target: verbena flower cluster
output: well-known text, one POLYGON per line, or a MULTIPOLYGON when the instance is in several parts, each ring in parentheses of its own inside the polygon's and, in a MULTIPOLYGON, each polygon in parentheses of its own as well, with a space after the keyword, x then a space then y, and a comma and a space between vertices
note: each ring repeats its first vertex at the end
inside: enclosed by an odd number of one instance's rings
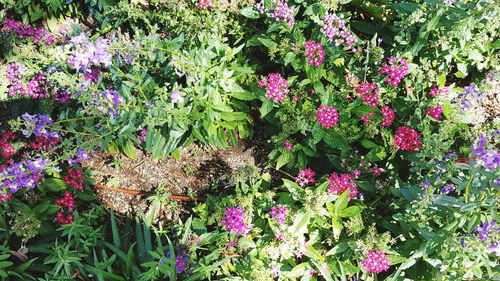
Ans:
POLYGON ((431 117, 435 119, 436 120, 440 120, 442 116, 443 110, 443 109, 442 105, 436 105, 438 106, 431 107, 426 110, 426 114, 431 117))
POLYGON ((448 88, 446 87, 440 88, 436 87, 432 87, 429 93, 432 97, 434 97, 440 95, 447 96, 448 94, 448 88))
POLYGON ((395 118, 395 111, 391 108, 387 106, 383 106, 381 109, 382 115, 383 115, 382 124, 383 127, 390 127, 392 124, 395 118))
MULTIPOLYGON (((475 159, 476 165, 481 166, 490 171, 495 171, 500 165, 500 152, 495 147, 495 146, 489 143, 485 143, 486 140, 484 135, 480 135, 477 141, 477 144, 471 146, 471 152, 475 159)), ((494 138, 498 138, 497 134, 500 134, 498 131, 493 131, 494 138)))
POLYGON ((83 191, 84 187, 83 185, 84 183, 84 179, 82 170, 74 168, 70 168, 66 176, 64 176, 64 181, 65 183, 79 191, 83 191))
POLYGON ((409 73, 408 62, 403 58, 396 59, 396 58, 392 56, 388 58, 388 62, 383 64, 383 65, 379 70, 380 73, 387 75, 386 82, 394 87, 397 87, 402 79, 409 73))
POLYGON ((327 37, 330 42, 335 42, 335 46, 346 45, 349 49, 354 50, 354 44, 357 39, 349 30, 346 26, 346 22, 343 18, 338 16, 335 14, 326 14, 324 18, 322 19, 322 23, 321 32, 327 37))
POLYGON ((361 99, 368 105, 374 108, 378 108, 379 97, 378 92, 379 94, 379 89, 375 83, 363 82, 356 87, 356 92, 361 95, 361 99))
POLYGON ((199 0, 197 4, 197 7, 201 10, 212 8, 215 5, 211 2, 213 1, 207 0, 199 0))
MULTIPOLYGON (((294 16, 294 11, 293 7, 289 7, 287 3, 287 0, 277 0, 272 3, 273 7, 271 11, 268 13, 268 17, 275 19, 276 21, 280 21, 285 23, 286 24, 290 27, 294 26, 295 21, 294 16)), ((264 5, 263 3, 258 5, 259 9, 262 13, 264 5)))
POLYGON ((68 63, 72 68, 83 72, 87 71, 91 71, 91 67, 107 67, 111 65, 112 61, 112 54, 109 50, 109 40, 102 38, 97 39, 95 42, 90 42, 87 36, 83 32, 77 36, 70 39, 70 43, 71 53, 68 58, 68 63))
POLYGON ((362 261, 362 265, 364 269, 368 272, 373 273, 380 273, 388 270, 389 268, 389 260, 386 254, 380 251, 370 250, 369 249, 366 259, 362 261))
POLYGON ((258 86, 262 88, 265 87, 266 89, 266 97, 272 101, 281 103, 285 101, 286 96, 289 92, 288 83, 280 74, 276 73, 272 73, 265 77, 259 82, 258 86))
POLYGON ((354 176, 349 174, 340 174, 333 172, 328 178, 329 183, 328 192, 335 195, 339 195, 349 189, 349 198, 352 199, 357 197, 359 192, 356 184, 354 180, 354 176))
POLYGON ((9 159, 13 156, 15 152, 15 148, 14 147, 10 142, 15 140, 16 138, 15 134, 11 131, 6 131, 8 132, 4 133, 0 139, 0 155, 5 159, 9 159))
POLYGON ((396 130, 396 132, 394 136, 394 144, 400 149, 404 151, 417 151, 420 149, 421 145, 420 135, 418 132, 411 128, 407 126, 402 126, 396 130))
POLYGON ((244 209, 239 207, 228 207, 225 211, 225 215, 220 223, 225 227, 227 231, 245 236, 249 233, 250 227, 245 221, 246 219, 244 209))
POLYGON ((5 27, 6 32, 11 32, 16 33, 17 37, 20 39, 31 37, 35 43, 42 42, 50 46, 53 42, 53 35, 47 33, 43 27, 34 27, 30 25, 10 19, 6 18, 3 23, 5 27))
POLYGON ((328 129, 333 127, 338 123, 339 119, 339 114, 336 108, 330 106, 322 105, 318 107, 317 112, 317 120, 320 125, 324 128, 328 129))
POLYGON ((287 140, 283 142, 283 147, 286 149, 284 150, 291 151, 293 150, 293 146, 291 142, 287 140))
POLYGON ((276 221, 279 225, 284 224, 288 216, 288 211, 287 207, 283 205, 279 205, 279 206, 271 208, 270 213, 271 218, 275 219, 276 221))
POLYGON ((6 69, 6 76, 10 83, 9 87, 9 91, 8 95, 12 97, 15 96, 20 96, 22 97, 27 96, 34 99, 42 99, 47 97, 49 93, 50 84, 47 80, 46 74, 42 73, 38 73, 33 76, 32 79, 25 83, 21 79, 25 75, 26 69, 25 65, 14 63, 9 64, 9 65, 6 69))
POLYGON ((315 182, 315 178, 314 178, 316 174, 315 171, 309 168, 307 168, 299 171, 298 175, 295 178, 296 182, 302 187, 304 187, 315 182))
POLYGON ((320 66, 323 62, 325 57, 324 52, 323 46, 318 42, 312 41, 308 41, 304 43, 305 51, 304 55, 307 57, 307 63, 311 65, 316 67, 320 66))
POLYGON ((55 200, 55 204, 61 207, 61 209, 57 212, 56 217, 57 221, 61 224, 69 224, 73 222, 74 218, 73 214, 75 207, 75 199, 73 195, 69 192, 67 190, 61 198, 55 200))

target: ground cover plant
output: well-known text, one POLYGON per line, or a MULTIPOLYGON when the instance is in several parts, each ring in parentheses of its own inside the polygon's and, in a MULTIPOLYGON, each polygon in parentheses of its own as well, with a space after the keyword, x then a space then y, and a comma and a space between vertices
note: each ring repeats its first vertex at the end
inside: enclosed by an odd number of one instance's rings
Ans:
POLYGON ((500 230, 498 219, 500 125, 499 4, 493 0, 334 1, 274 0, 96 1, 0 1, 0 112, 0 280, 461 280, 499 280, 500 230))

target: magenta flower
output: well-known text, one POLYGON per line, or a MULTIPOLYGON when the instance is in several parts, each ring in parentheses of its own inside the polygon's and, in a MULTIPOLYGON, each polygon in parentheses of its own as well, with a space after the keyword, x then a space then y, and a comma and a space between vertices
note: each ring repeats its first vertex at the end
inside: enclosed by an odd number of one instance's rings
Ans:
POLYGON ((419 150, 421 146, 420 135, 418 132, 411 128, 407 126, 403 126, 399 128, 398 128, 395 134, 394 139, 394 144, 400 149, 404 151, 417 151, 419 150))
POLYGON ((361 82, 356 88, 356 92, 361 95, 361 99, 368 105, 374 108, 378 107, 379 96, 378 95, 379 90, 376 84, 367 82, 361 82))
POLYGON ((389 270, 389 260, 386 255, 386 254, 380 251, 369 250, 367 254, 367 258, 366 259, 362 261, 362 265, 367 272, 374 273, 378 273, 389 270))
POLYGON ((262 87, 266 87, 266 97, 272 101, 281 103, 285 101, 285 98, 289 91, 288 87, 288 83, 280 74, 276 73, 271 73, 260 81, 258 86, 262 88, 262 87))
POLYGON ((334 172, 328 177, 329 185, 328 192, 335 195, 339 195, 349 189, 349 199, 353 199, 357 196, 359 192, 356 184, 354 181, 354 176, 347 174, 338 174, 334 172))
POLYGON ((443 110, 443 109, 442 105, 436 105, 438 106, 431 107, 426 110, 426 114, 428 115, 436 120, 440 120, 442 116, 443 110))
POLYGON ((287 211, 288 213, 287 207, 283 205, 280 205, 276 207, 272 207, 270 213, 271 218, 275 219, 278 224, 284 224, 288 215, 287 211))
POLYGON ((144 142, 142 143, 146 142, 147 134, 148 131, 146 127, 144 127, 139 130, 139 132, 138 137, 139 141, 144 142))
POLYGON ((225 227, 227 231, 246 236, 250 229, 249 225, 245 223, 245 213, 243 208, 230 207, 225 210, 225 215, 220 223, 225 227))
POLYGON ((409 72, 408 63, 403 57, 398 60, 394 57, 390 56, 388 60, 388 63, 384 63, 382 67, 379 69, 379 73, 387 74, 386 82, 396 88, 400 82, 409 72))
POLYGON ((300 170, 296 178, 295 179, 298 184, 302 187, 304 187, 315 182, 315 180, 314 178, 316 174, 315 171, 309 168, 304 169, 300 170))
POLYGON ((387 106, 383 106, 381 109, 382 115, 383 115, 382 124, 383 127, 387 127, 391 126, 395 118, 395 111, 391 108, 387 106))
POLYGON ((319 124, 324 128, 328 129, 333 127, 338 123, 339 119, 339 114, 336 108, 328 106, 322 105, 318 107, 317 114, 317 119, 319 124))
POLYGON ((285 140, 283 144, 284 148, 288 151, 292 151, 293 150, 293 146, 290 141, 286 140, 286 142, 285 140))
POLYGON ((324 59, 324 51, 322 46, 321 43, 313 41, 308 41, 304 44, 305 50, 306 48, 304 55, 308 58, 307 62, 311 65, 317 67, 321 65, 323 63, 324 59))

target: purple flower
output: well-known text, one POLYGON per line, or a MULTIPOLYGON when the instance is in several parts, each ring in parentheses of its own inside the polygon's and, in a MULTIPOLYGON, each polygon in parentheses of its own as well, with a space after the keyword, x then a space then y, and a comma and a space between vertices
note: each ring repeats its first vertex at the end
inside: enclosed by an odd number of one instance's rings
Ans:
POLYGON ((31 189, 35 188, 37 183, 39 183, 43 176, 45 168, 47 167, 50 162, 49 160, 41 158, 37 158, 33 160, 29 159, 24 162, 13 163, 3 169, 0 173, 0 190, 7 188, 13 193, 17 192, 20 188, 31 189))
POLYGON ((476 227, 475 230, 477 232, 479 240, 486 241, 490 238, 490 235, 494 234, 499 231, 500 231, 500 228, 496 227, 496 221, 492 221, 490 222, 486 222, 481 226, 476 227))
POLYGON ((490 145, 485 143, 485 139, 484 135, 480 135, 476 146, 472 145, 471 148, 471 152, 475 159, 477 165, 483 166, 486 170, 493 171, 497 169, 500 165, 500 154, 497 149, 493 146, 489 149, 486 148, 486 145, 490 145))
POLYGON ((230 207, 225 210, 225 215, 220 223, 225 227, 227 231, 242 235, 242 236, 246 236, 250 230, 250 226, 245 223, 245 213, 243 208, 235 207, 230 207))
POLYGON ((280 205, 276 207, 272 207, 270 213, 271 218, 275 219, 276 221, 279 225, 284 224, 288 216, 288 212, 287 207, 283 205, 280 205))
POLYGON ((290 27, 292 27, 293 26, 295 21, 294 16, 294 11, 293 7, 289 7, 286 0, 278 0, 277 3, 273 4, 273 11, 268 15, 269 17, 274 19, 277 21, 281 21, 285 23, 290 27))
POLYGON ((353 46, 357 39, 349 30, 346 26, 346 22, 343 18, 338 16, 335 14, 328 14, 328 12, 322 20, 322 25, 321 32, 327 37, 330 42, 334 42, 336 46, 344 45, 348 47, 349 49, 354 50, 353 46))
POLYGON ((104 114, 108 114, 113 117, 116 117, 119 113, 118 108, 125 103, 124 99, 120 96, 119 92, 113 89, 108 90, 104 91, 99 94, 95 94, 92 96, 93 100, 93 104, 96 109, 100 112, 104 114))
POLYGON ((487 252, 490 253, 495 253, 495 254, 497 257, 500 256, 500 244, 498 241, 493 243, 488 247, 487 252))
POLYGON ((426 189, 433 186, 432 185, 430 181, 428 180, 426 180, 421 183, 421 187, 424 191, 428 190, 426 189))
POLYGON ((441 188, 441 192, 445 194, 448 194, 454 191, 456 187, 454 184, 449 184, 445 185, 445 186, 441 188))
POLYGON ((100 66, 107 67, 111 65, 112 61, 112 54, 108 51, 109 47, 109 40, 102 38, 97 39, 95 42, 90 42, 83 32, 78 36, 74 37, 70 39, 70 44, 72 52, 68 58, 68 62, 71 67, 79 71, 85 72, 88 71, 94 67, 99 68, 100 66))
POLYGON ((50 140, 55 138, 60 139, 62 138, 57 131, 52 130, 53 120, 48 116, 39 114, 35 115, 31 115, 25 112, 21 117, 24 127, 22 131, 23 135, 27 138, 31 137, 33 135, 37 137, 42 136, 46 138, 50 141, 50 140))
POLYGON ((78 149, 77 152, 76 156, 73 158, 69 157, 65 160, 67 161, 69 166, 72 166, 76 164, 81 164, 83 161, 88 160, 90 159, 90 155, 84 150, 82 149, 78 149))
MULTIPOLYGON (((179 254, 175 257, 176 263, 176 271, 177 273, 181 273, 184 271, 187 264, 188 258, 189 258, 185 250, 181 250, 179 254)), ((167 259, 170 259, 170 253, 168 250, 165 255, 167 259)), ((162 264, 165 262, 163 259, 160 259, 159 263, 162 264)))
POLYGON ((140 129, 139 135, 138 137, 139 141, 144 142, 146 142, 147 134, 147 129, 148 128, 144 127, 140 129))
POLYGON ((59 104, 65 104, 71 97, 71 96, 68 92, 64 90, 61 90, 54 93, 53 97, 59 104))

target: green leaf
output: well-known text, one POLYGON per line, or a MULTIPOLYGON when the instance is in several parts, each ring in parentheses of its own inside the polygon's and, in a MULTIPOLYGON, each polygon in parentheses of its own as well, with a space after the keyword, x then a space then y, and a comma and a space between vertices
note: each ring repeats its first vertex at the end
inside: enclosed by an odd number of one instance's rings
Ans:
POLYGON ((131 140, 127 140, 125 144, 122 149, 126 156, 132 159, 132 160, 136 160, 137 158, 137 156, 135 148, 133 143, 131 140))
POLYGON ((255 242, 251 239, 246 237, 243 237, 238 240, 238 248, 242 249, 255 248, 256 246, 255 242))
POLYGON ((43 190, 47 190, 53 192, 59 192, 63 191, 67 189, 67 185, 66 184, 62 179, 56 178, 48 178, 38 185, 39 188, 43 190))
POLYGON ((347 218, 351 218, 356 216, 360 214, 361 214, 362 210, 363 209, 357 206, 351 206, 349 207, 348 207, 339 213, 339 216, 342 217, 347 218))
POLYGON ((338 214, 340 214, 346 207, 348 203, 349 199, 349 191, 348 189, 345 191, 336 199, 335 204, 335 212, 338 214))
POLYGON ((240 10, 240 14, 248 18, 254 19, 258 19, 260 16, 260 12, 254 7, 245 7, 240 10))
POLYGON ((262 118, 268 114, 270 112, 271 112, 274 106, 274 104, 273 102, 269 100, 265 100, 259 110, 261 114, 261 118, 262 118))

